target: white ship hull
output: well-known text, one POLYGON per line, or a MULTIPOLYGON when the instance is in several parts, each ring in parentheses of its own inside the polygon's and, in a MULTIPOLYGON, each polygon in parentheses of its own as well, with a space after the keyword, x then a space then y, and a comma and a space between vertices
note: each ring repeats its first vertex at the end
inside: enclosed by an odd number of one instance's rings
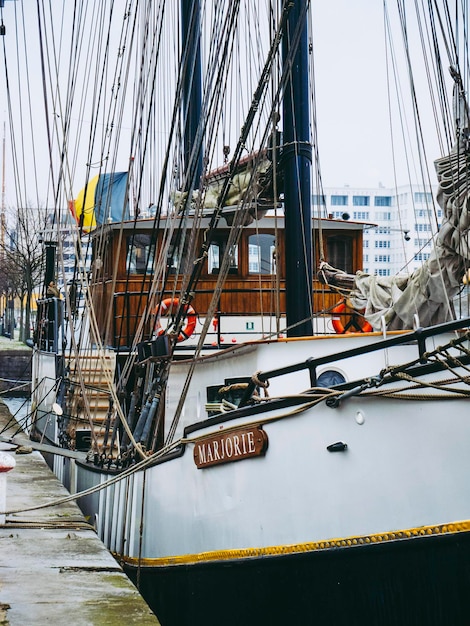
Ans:
MULTIPOLYGON (((462 543, 470 528, 470 461, 467 452, 470 428, 466 407, 467 398, 439 388, 439 380, 450 379, 449 371, 425 373, 420 379, 430 386, 400 391, 401 397, 388 397, 374 392, 409 387, 409 381, 396 381, 346 398, 334 409, 323 400, 306 409, 306 399, 292 400, 310 387, 308 369, 272 378, 269 396, 283 398, 268 404, 206 418, 204 403, 206 387, 249 372, 285 367, 334 352, 363 348, 384 338, 376 335, 259 343, 209 356, 192 381, 179 431, 180 445, 152 465, 80 500, 83 511, 93 519, 101 538, 137 578, 153 589, 157 608, 163 602, 158 591, 164 590, 167 601, 170 592, 160 578, 169 568, 172 576, 205 567, 210 580, 223 576, 228 567, 270 568, 274 558, 280 571, 288 572, 310 557, 304 576, 322 577, 318 559, 327 559, 341 549, 356 559, 358 550, 379 559, 373 549, 385 550, 383 566, 388 568, 403 548, 427 538, 424 550, 435 550, 435 542, 454 553, 456 541, 462 543), (210 435, 257 425, 266 433, 268 445, 264 455, 198 469, 193 450, 210 435), (334 452, 327 448, 338 443, 334 452)), ((324 368, 341 372, 347 381, 376 376, 389 366, 413 361, 419 354, 414 342, 352 357, 318 368, 317 377, 324 368)), ((77 462, 73 490, 82 491, 115 478, 119 474, 77 462)), ((167 415, 171 417, 189 364, 174 363, 167 393, 167 415)), ((428 350, 453 338, 450 334, 426 341, 428 350)), ((453 386, 467 391, 464 367, 453 370, 463 378, 453 386)), ((409 555, 410 568, 422 569, 422 562, 409 555)), ((218 455, 237 455, 235 450, 218 448, 218 455)), ((423 580, 421 592, 428 594, 433 583, 423 580)), ((186 623, 174 619, 168 606, 168 623, 186 623)), ((70 460, 57 459, 56 465, 68 465, 70 460)), ((364 575, 361 564, 355 574, 360 578, 364 575)), ((451 558, 452 568, 460 567, 451 558)))

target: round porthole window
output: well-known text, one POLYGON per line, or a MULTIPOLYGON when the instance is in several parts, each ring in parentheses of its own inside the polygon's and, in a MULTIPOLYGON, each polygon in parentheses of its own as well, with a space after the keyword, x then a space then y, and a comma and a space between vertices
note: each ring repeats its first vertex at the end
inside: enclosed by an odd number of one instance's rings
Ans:
POLYGON ((345 377, 339 372, 335 370, 326 370, 319 375, 317 379, 317 386, 327 388, 347 382, 346 381, 345 377))

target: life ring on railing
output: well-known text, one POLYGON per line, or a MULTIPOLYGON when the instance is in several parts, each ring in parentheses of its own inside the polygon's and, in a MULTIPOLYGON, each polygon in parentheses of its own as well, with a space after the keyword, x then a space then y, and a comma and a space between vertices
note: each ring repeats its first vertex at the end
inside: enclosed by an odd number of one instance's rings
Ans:
MULTIPOLYGON (((154 332, 155 336, 161 336, 166 332, 160 323, 160 319, 162 316, 166 316, 177 310, 180 305, 178 298, 165 298, 156 308, 156 318, 154 332)), ((189 304, 184 307, 185 313, 186 325, 180 332, 177 339, 177 342, 182 342, 189 338, 193 333, 196 326, 197 316, 193 307, 189 304)))
MULTIPOLYGON (((352 312, 349 320, 344 326, 340 317, 332 317, 332 324, 334 329, 337 334, 341 334, 357 332, 367 333, 373 331, 373 328, 369 322, 364 319, 362 323, 358 321, 361 316, 354 312, 352 312), (350 330, 352 326, 354 330, 350 330)), ((340 315, 344 313, 347 308, 344 302, 339 302, 331 311, 332 315, 340 315)))

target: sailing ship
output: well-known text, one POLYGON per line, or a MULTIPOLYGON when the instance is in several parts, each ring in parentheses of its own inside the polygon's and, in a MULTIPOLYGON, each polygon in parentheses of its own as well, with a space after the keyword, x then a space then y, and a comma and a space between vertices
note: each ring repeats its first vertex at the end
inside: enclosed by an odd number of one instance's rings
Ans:
MULTIPOLYGON (((118 134, 111 117, 106 118, 107 133, 101 145, 100 175, 88 177, 84 190, 71 206, 77 221, 77 267, 62 299, 45 292, 60 267, 61 242, 51 235, 45 240, 47 265, 43 298, 39 302, 33 361, 33 439, 49 445, 50 464, 77 499, 101 538, 127 570, 163 624, 454 624, 466 623, 469 608, 470 490, 467 477, 470 424, 465 408, 470 390, 468 319, 455 319, 452 302, 468 268, 468 112, 460 66, 454 63, 456 122, 454 149, 438 161, 439 201, 445 214, 432 257, 415 276, 387 280, 361 274, 362 224, 312 214, 312 192, 311 62, 307 0, 270 4, 268 45, 241 36, 256 11, 235 1, 223 6, 184 1, 165 10, 181 18, 181 44, 174 70, 161 55, 163 8, 126 6, 120 54, 110 110, 125 112, 122 82, 131 57, 140 61, 142 72, 134 84, 133 134, 126 167, 118 175, 105 169, 118 134), (245 89, 254 80, 235 147, 231 148, 217 132, 236 115, 223 97, 245 89), (247 61, 253 73, 231 91, 231 62, 247 61), (93 252, 88 268, 81 250, 86 237, 93 252), (157 104, 171 92, 170 104, 157 120, 157 104), (157 149, 151 139, 161 146, 159 179, 154 168, 157 149), (139 15, 144 18, 141 31, 134 28, 139 15)), ((62 161, 60 183, 71 192, 62 161)))

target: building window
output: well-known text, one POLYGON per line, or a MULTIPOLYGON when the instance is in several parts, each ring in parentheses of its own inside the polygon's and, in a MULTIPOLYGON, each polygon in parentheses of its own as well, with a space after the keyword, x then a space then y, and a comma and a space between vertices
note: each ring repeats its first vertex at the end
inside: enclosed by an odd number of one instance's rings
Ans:
POLYGON ((363 248, 368 248, 369 246, 369 240, 363 240, 363 248))
POLYGON ((431 225, 429 224, 423 224, 419 223, 421 224, 415 224, 415 230, 419 232, 427 232, 431 231, 431 225))
POLYGON ((390 276, 390 269, 378 269, 377 272, 378 276, 390 276))
POLYGON ((389 227, 383 227, 383 226, 375 229, 375 232, 379 234, 390 234, 391 232, 391 228, 389 227))
POLYGON ((318 206, 325 206, 326 204, 326 199, 325 195, 321 194, 322 195, 314 194, 312 197, 312 199, 313 205, 318 206))
POLYGON ((334 206, 347 206, 348 204, 348 196, 346 195, 332 195, 331 198, 331 205, 334 206))
POLYGON ((415 202, 418 203, 424 203, 431 202, 432 200, 432 193, 424 192, 415 192, 414 197, 415 202))
POLYGON ((390 241, 388 240, 377 240, 374 242, 376 248, 390 248, 390 241))
POLYGON ((275 237, 271 234, 256 234, 249 236, 248 242, 248 270, 250 274, 275 274, 275 237))
POLYGON ((421 253, 417 253, 414 257, 414 260, 419 261, 426 261, 429 259, 430 255, 430 253, 426 253, 420 252, 421 253))
POLYGON ((370 204, 370 197, 368 196, 353 196, 353 205, 356 206, 369 206, 370 204))
POLYGON ((390 196, 375 196, 374 199, 374 205, 377 206, 382 206, 388 207, 392 206, 392 197, 390 196))
POLYGON ((375 212, 375 218, 373 219, 380 221, 387 221, 391 220, 391 212, 386 212, 388 211, 383 212, 381 211, 377 211, 379 212, 375 212))
POLYGON ((426 217, 429 215, 429 211, 426 209, 417 209, 415 212, 415 217, 426 217))
POLYGON ((354 211, 353 214, 353 219, 358 220, 368 220, 369 218, 369 212, 367 211, 354 211))
POLYGON ((390 255, 375 255, 375 262, 385 263, 389 263, 391 258, 390 255))

